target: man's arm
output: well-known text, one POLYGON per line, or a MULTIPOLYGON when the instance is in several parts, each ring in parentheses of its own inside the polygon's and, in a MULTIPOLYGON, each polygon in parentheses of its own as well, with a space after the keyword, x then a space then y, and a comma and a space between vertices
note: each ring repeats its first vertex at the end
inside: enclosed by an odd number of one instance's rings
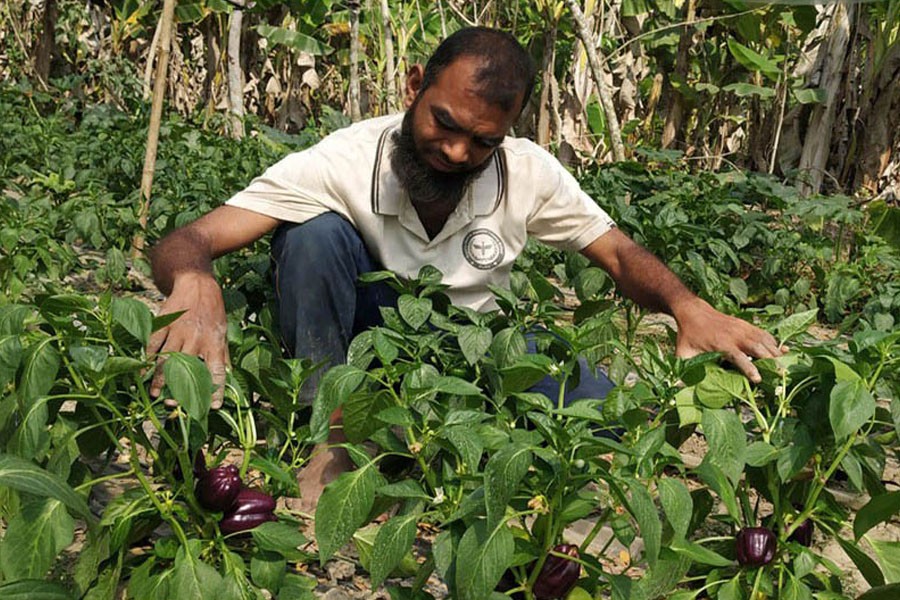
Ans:
POLYGON ((676 319, 678 332, 676 352, 678 356, 689 357, 708 351, 720 351, 753 382, 759 382, 761 378, 750 357, 769 358, 781 356, 784 352, 772 335, 740 319, 723 314, 695 295, 658 259, 619 230, 614 228, 581 250, 582 254, 607 271, 616 282, 619 290, 622 294, 648 309, 668 313, 676 319))
MULTIPOLYGON (((279 223, 277 219, 228 205, 216 208, 196 221, 173 232, 158 243, 150 252, 153 276, 157 286, 167 297, 160 310, 160 314, 186 311, 183 315, 151 336, 147 349, 150 354, 178 351, 199 356, 205 361, 216 387, 212 404, 215 409, 221 406, 226 367, 229 361, 226 337, 226 316, 221 290, 213 275, 212 261, 216 258, 250 244, 271 230, 279 223)), ((155 397, 159 394, 164 383, 163 370, 158 367, 150 388, 151 395, 155 397)))

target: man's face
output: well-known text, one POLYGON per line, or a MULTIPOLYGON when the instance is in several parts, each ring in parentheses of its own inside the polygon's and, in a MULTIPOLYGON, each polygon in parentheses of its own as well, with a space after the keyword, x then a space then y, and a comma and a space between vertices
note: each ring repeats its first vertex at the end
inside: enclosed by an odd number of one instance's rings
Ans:
POLYGON ((506 110, 481 98, 476 80, 477 69, 481 65, 478 58, 463 56, 447 66, 427 89, 416 94, 414 103, 410 110, 412 114, 412 134, 420 159, 436 171, 447 173, 460 173, 477 169, 489 159, 513 124, 518 114, 518 108, 506 110))
POLYGON ((482 99, 478 92, 475 77, 478 61, 469 57, 462 57, 444 69, 428 89, 421 91, 419 85, 421 74, 420 68, 411 78, 407 96, 408 110, 404 118, 401 132, 394 137, 394 146, 391 156, 392 168, 415 205, 439 204, 451 206, 457 205, 474 179, 490 164, 489 160, 516 118, 517 110, 507 111, 482 99))

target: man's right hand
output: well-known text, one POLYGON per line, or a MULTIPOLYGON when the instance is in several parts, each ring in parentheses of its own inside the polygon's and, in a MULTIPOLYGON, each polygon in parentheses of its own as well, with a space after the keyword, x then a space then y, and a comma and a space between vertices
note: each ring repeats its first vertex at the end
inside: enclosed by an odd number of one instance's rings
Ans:
MULTIPOLYGON (((222 405, 226 372, 229 361, 226 333, 227 329, 226 315, 221 289, 214 277, 210 274, 201 272, 180 273, 175 280, 171 293, 159 311, 160 315, 185 311, 180 317, 151 336, 147 349, 150 356, 172 352, 181 352, 197 356, 204 361, 211 374, 214 388, 211 404, 212 409, 217 409, 222 405)), ((166 356, 158 356, 156 371, 151 384, 150 393, 154 398, 159 395, 164 384, 164 374, 162 366, 166 356)), ((167 405, 174 406, 177 400, 166 400, 167 405)))

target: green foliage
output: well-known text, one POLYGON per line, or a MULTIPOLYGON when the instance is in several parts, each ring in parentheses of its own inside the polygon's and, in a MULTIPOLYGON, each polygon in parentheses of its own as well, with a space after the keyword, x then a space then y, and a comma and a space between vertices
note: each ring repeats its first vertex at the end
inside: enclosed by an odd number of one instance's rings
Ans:
MULTIPOLYGON (((751 173, 690 174, 672 152, 642 152, 641 159, 581 174, 582 183, 630 233, 721 309, 759 320, 795 350, 783 359, 756 361, 764 380, 755 386, 708 355, 679 360, 667 350, 669 340, 636 336, 642 313, 612 302, 612 280, 582 259, 530 243, 512 276, 511 289, 493 289, 499 310, 483 314, 448 304, 439 272, 428 266, 411 282, 385 272, 365 275, 364 282, 386 281, 399 292, 398 305, 383 310, 384 324, 353 339, 347 363, 324 373, 313 409, 300 405, 300 391, 317 366, 304 359, 283 359, 271 313, 265 244, 216 263, 217 272, 226 283, 231 367, 222 410, 209 410, 211 379, 198 358, 173 353, 164 364, 168 384, 159 399, 146 392, 156 366, 143 349, 152 331, 166 324, 125 291, 143 132, 143 121, 110 108, 64 105, 53 111, 52 97, 4 87, 0 102, 15 118, 0 123, 11 150, 0 163, 4 210, 0 215, 0 440, 0 517, 8 524, 0 545, 0 595, 12 597, 99 597, 122 585, 133 598, 258 597, 262 588, 279 597, 311 598, 315 581, 291 570, 294 562, 326 561, 352 539, 375 583, 416 572, 412 587, 393 589, 396 597, 425 597, 420 585, 435 570, 458 598, 489 598, 502 577, 529 594, 550 549, 563 540, 571 523, 589 516, 627 548, 640 536, 644 550, 631 558, 645 575, 636 580, 604 570, 605 559, 582 550, 582 594, 620 598, 711 596, 741 598, 756 586, 772 596, 845 595, 829 560, 791 538, 801 523, 811 518, 819 534, 837 541, 879 594, 890 594, 897 578, 896 547, 871 537, 872 528, 898 514, 897 492, 883 482, 885 465, 900 433, 897 363, 900 287, 891 279, 899 263, 883 210, 871 214, 845 196, 801 198, 795 189, 751 173), (212 463, 238 459, 242 474, 273 494, 298 495, 295 475, 314 444, 327 438, 330 415, 342 407, 347 449, 357 466, 327 487, 315 513, 318 555, 310 554, 289 510, 245 536, 224 536, 194 498, 192 464, 203 447, 212 463), (742 526, 769 526, 779 538, 777 558, 761 569, 738 568, 732 538, 742 526), (606 400, 586 398, 565 407, 562 392, 581 377, 578 357, 606 366, 618 386, 606 400), (71 538, 77 519, 88 524, 87 538, 71 575, 73 594, 43 579, 71 538), (92 515, 85 496, 104 479, 121 477, 132 485, 92 515), (852 518, 829 491, 837 484, 872 497, 852 520, 853 540, 840 537, 852 518), (90 269, 86 251, 105 256, 105 272, 88 294, 61 278, 90 269), (696 432, 710 448, 699 466, 685 465, 679 451, 685 439, 696 432), (421 565, 410 558, 419 523, 440 531, 421 565), (841 323, 843 336, 819 343, 805 333, 818 319, 841 323), (558 386, 549 397, 530 390, 547 376, 558 386), (118 456, 127 462, 122 473, 99 470, 118 456), (563 288, 574 290, 579 308, 562 306, 563 288), (394 516, 369 531, 369 522, 385 512, 394 516)), ((223 140, 177 118, 166 121, 149 237, 154 238, 208 210, 304 138, 277 138, 265 130, 241 142, 223 140)))

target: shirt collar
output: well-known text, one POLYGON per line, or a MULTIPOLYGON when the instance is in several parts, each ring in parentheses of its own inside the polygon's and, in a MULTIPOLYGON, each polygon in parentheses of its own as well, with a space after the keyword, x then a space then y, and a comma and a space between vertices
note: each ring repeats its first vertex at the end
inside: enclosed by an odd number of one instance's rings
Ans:
MULTIPOLYGON (((403 210, 404 205, 409 204, 408 196, 390 167, 390 154, 393 147, 392 134, 400 130, 400 123, 384 129, 379 139, 375 164, 373 170, 371 188, 371 205, 373 213, 384 216, 399 216, 403 210)), ((506 162, 502 144, 490 158, 491 163, 477 178, 470 187, 459 208, 472 217, 485 216, 494 212, 506 195, 506 162)))

